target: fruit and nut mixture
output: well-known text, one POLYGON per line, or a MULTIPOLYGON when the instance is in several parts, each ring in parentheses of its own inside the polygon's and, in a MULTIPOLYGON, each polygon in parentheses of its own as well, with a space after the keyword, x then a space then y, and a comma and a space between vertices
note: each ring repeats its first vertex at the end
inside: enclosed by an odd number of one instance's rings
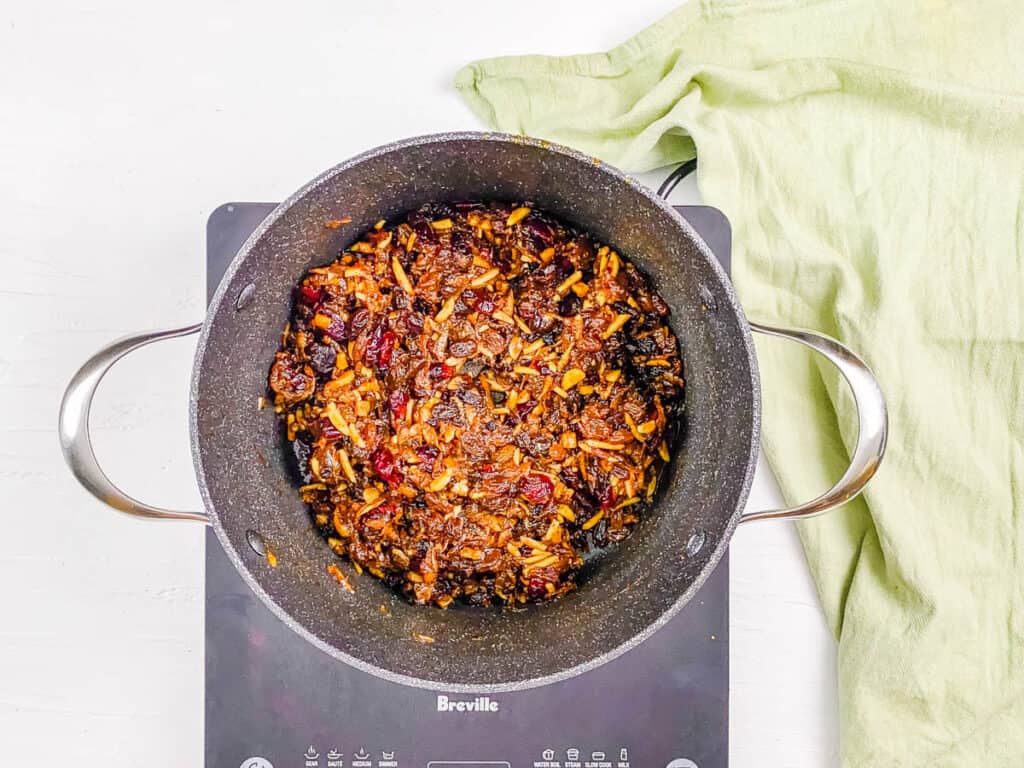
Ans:
POLYGON ((684 381, 678 343, 667 324, 669 308, 635 267, 609 247, 529 205, 458 203, 427 205, 393 226, 382 221, 330 265, 311 270, 296 288, 293 313, 269 375, 273 405, 282 418, 302 483, 300 491, 333 551, 421 603, 445 607, 458 598, 472 604, 535 602, 555 598, 572 589, 586 553, 624 539, 656 491, 659 473, 669 459, 670 434, 682 408, 684 381))

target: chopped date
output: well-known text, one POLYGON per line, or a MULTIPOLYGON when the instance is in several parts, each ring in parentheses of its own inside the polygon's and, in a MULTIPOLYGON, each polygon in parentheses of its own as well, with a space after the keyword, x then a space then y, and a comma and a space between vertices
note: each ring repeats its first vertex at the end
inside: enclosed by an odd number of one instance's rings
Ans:
POLYGON ((290 446, 289 462, 319 532, 330 539, 330 548, 417 603, 447 607, 456 599, 474 606, 553 600, 574 588, 586 552, 615 544, 629 535, 665 464, 683 405, 683 372, 678 343, 667 324, 668 307, 640 271, 620 255, 531 205, 465 201, 429 205, 394 223, 369 231, 334 263, 310 273, 296 286, 290 326, 268 374, 268 385, 290 446))

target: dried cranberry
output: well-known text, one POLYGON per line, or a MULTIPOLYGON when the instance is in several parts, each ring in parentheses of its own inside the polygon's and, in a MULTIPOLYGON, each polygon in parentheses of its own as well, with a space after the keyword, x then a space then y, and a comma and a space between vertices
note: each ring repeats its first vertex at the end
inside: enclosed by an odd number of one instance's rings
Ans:
POLYGON ((526 418, 536 405, 536 401, 531 398, 517 405, 515 411, 516 418, 521 421, 526 418))
POLYGON ((300 299, 306 303, 312 305, 320 301, 322 297, 322 288, 305 285, 301 285, 299 291, 300 299))
POLYGON ((389 406, 394 417, 399 420, 405 419, 409 400, 409 393, 405 390, 395 390, 389 396, 389 406))
POLYGON ((416 453, 419 458, 424 469, 429 472, 433 471, 434 463, 439 455, 439 450, 431 446, 421 446, 416 449, 416 453))
POLYGON ((612 504, 614 500, 614 492, 605 474, 600 472, 595 472, 591 474, 591 486, 594 496, 602 509, 608 509, 612 504))
POLYGON ((432 379, 446 379, 450 378, 453 372, 453 368, 445 363, 431 363, 428 370, 428 376, 432 379))
POLYGON ((381 447, 374 452, 371 457, 371 464, 379 476, 392 486, 396 485, 402 481, 402 474, 395 460, 394 456, 387 448, 381 447))
POLYGON ((549 595, 548 584, 555 584, 558 580, 558 574, 551 568, 536 569, 531 572, 527 587, 527 598, 532 601, 538 601, 544 599, 549 595))
POLYGON ((395 341, 397 337, 395 333, 389 330, 385 332, 383 324, 376 327, 371 335, 366 348, 367 359, 382 368, 388 368, 391 363, 395 341))
POLYGON ((343 435, 342 432, 338 430, 328 418, 324 417, 320 420, 321 432, 321 436, 328 440, 333 441, 340 439, 343 435))
POLYGON ((473 305, 474 309, 484 314, 489 315, 495 311, 496 307, 495 303, 489 294, 484 294, 476 299, 473 305))
POLYGON ((536 504, 546 503, 551 498, 554 488, 554 484, 552 480, 545 475, 537 474, 528 474, 520 481, 519 488, 520 493, 530 502, 536 504))
POLYGON ((535 217, 531 216, 525 221, 523 225, 531 234, 534 238, 536 242, 546 248, 550 246, 554 241, 554 232, 551 226, 535 217))
POLYGON ((386 368, 390 367, 391 362, 394 349, 394 344, 397 337, 395 333, 388 331, 383 334, 381 346, 378 355, 378 365, 382 368, 386 368))

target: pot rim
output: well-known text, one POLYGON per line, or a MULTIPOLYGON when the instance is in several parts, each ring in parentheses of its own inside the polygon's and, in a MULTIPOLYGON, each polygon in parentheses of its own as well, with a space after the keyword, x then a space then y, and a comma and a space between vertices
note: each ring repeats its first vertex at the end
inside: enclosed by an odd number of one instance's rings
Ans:
POLYGON ((198 398, 201 364, 210 336, 210 324, 204 320, 197 345, 190 382, 189 422, 191 451, 198 486, 213 529, 228 558, 252 591, 282 622, 319 650, 362 671, 392 682, 423 689, 467 694, 512 692, 538 687, 568 679, 603 665, 642 643, 678 614, 700 588, 721 560, 738 524, 749 494, 758 457, 761 422, 761 397, 758 365, 749 323, 739 303, 731 280, 703 240, 686 220, 665 200, 639 181, 603 161, 560 144, 524 136, 492 132, 460 131, 429 134, 403 139, 367 150, 326 170, 304 185, 277 206, 252 233, 235 255, 210 300, 206 318, 227 298, 227 290, 250 250, 291 207, 334 176, 371 159, 410 147, 457 141, 489 141, 534 147, 592 165, 642 194, 649 203, 668 215, 695 244, 723 285, 728 306, 739 318, 743 347, 750 369, 752 398, 750 440, 745 469, 737 503, 717 545, 703 568, 682 594, 654 621, 642 628, 628 640, 598 656, 553 674, 506 683, 472 684, 452 683, 399 674, 359 659, 324 641, 300 623, 266 592, 230 540, 210 497, 199 449, 198 398))

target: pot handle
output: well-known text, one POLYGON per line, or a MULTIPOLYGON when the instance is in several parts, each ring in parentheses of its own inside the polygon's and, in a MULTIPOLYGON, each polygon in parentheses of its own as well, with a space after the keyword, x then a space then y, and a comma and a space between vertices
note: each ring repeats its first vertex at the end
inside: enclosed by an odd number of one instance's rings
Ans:
POLYGON ((885 451, 888 432, 888 418, 886 402, 878 382, 873 373, 863 360, 840 342, 825 335, 805 330, 785 329, 750 323, 752 330, 765 334, 795 341, 821 354, 837 367, 851 389, 857 409, 859 431, 856 445, 848 469, 835 485, 817 498, 794 507, 743 513, 740 522, 768 519, 805 519, 827 512, 857 496, 877 471, 885 451))
POLYGON ((126 494, 113 484, 100 467, 93 450, 89 428, 89 418, 93 398, 100 381, 115 363, 130 352, 156 341, 189 335, 200 331, 201 323, 176 329, 139 333, 122 338, 104 347, 87 360, 75 374, 68 385, 61 403, 59 421, 59 438, 65 461, 79 482, 96 497, 110 506, 129 515, 152 519, 191 520, 210 523, 207 513, 169 510, 145 504, 126 494))

